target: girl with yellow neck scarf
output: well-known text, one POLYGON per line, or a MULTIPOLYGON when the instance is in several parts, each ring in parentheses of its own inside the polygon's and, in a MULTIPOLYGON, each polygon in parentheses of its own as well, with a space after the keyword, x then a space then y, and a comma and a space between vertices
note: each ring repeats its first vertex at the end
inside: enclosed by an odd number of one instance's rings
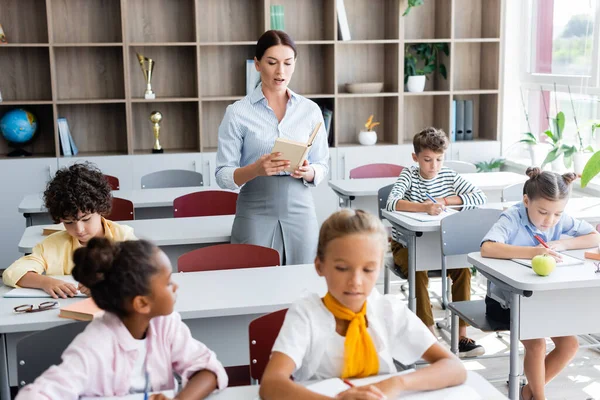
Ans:
POLYGON ((405 365, 410 365, 422 358, 431 365, 408 374, 393 376, 376 384, 350 388, 336 396, 337 400, 365 400, 394 399, 406 391, 433 390, 461 384, 466 380, 466 371, 458 359, 438 343, 426 326, 394 295, 382 295, 374 288, 383 264, 384 251, 387 247, 387 233, 380 220, 361 210, 344 209, 330 216, 321 227, 315 264, 316 272, 326 280, 328 291, 323 297, 313 294, 294 303, 288 311, 261 382, 260 397, 265 400, 306 399, 322 400, 331 398, 310 391, 296 382, 326 379, 336 377, 344 379, 359 378, 373 375, 396 373, 394 359, 405 365))

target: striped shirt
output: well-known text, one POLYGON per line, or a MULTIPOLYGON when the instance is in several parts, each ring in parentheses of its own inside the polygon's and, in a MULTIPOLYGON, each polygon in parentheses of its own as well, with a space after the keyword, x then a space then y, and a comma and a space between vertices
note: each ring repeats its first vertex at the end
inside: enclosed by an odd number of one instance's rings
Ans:
POLYGON ((221 188, 235 190, 240 188, 234 181, 233 177, 235 169, 255 163, 262 155, 270 153, 274 145, 276 138, 281 137, 301 142, 308 142, 309 137, 317 123, 321 122, 321 126, 311 147, 308 156, 308 160, 315 172, 313 183, 303 182, 308 186, 316 186, 326 177, 329 169, 329 150, 326 132, 321 111, 316 103, 288 89, 289 98, 284 118, 279 122, 262 91, 262 87, 260 83, 253 92, 242 99, 228 106, 218 132, 218 146, 216 162, 216 181, 221 188))
MULTIPOLYGON (((476 187, 471 183, 466 180, 456 172, 443 166, 435 178, 428 180, 422 177, 418 166, 411 166, 403 169, 391 191, 386 204, 387 211, 395 211, 398 200, 405 200, 418 203, 422 203, 428 200, 427 193, 434 198, 443 198, 453 196, 459 196, 465 206, 483 205, 486 201, 486 197, 482 190, 476 187)), ((396 239, 396 233, 394 228, 391 238, 396 239)))

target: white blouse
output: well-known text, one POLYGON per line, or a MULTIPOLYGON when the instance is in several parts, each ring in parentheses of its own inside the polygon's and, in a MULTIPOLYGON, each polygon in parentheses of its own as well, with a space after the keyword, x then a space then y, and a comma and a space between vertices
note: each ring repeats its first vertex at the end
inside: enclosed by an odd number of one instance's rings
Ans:
MULTIPOLYGON (((296 367, 293 376, 296 381, 302 381, 340 377, 343 363, 344 342, 335 329, 335 317, 325 306, 318 294, 312 294, 292 304, 287 313, 284 323, 273 347, 273 351, 284 353, 294 361, 296 367)), ((367 308, 368 330, 378 353, 380 366, 379 373, 384 374, 395 372, 394 359, 405 365, 411 364, 418 360, 437 340, 417 316, 409 310, 399 296, 391 295, 381 295, 375 288, 367 299, 367 308)))

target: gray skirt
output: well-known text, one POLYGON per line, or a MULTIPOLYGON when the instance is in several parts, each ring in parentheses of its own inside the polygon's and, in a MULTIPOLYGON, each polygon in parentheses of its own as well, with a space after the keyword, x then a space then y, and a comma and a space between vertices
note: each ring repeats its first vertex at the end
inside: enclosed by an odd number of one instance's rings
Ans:
POLYGON ((236 209, 236 214, 232 230, 231 243, 253 244, 276 249, 280 255, 280 260, 288 265, 313 263, 316 254, 318 235, 318 226, 313 199, 310 189, 301 180, 286 176, 267 176, 255 178, 244 185, 239 193, 236 209))

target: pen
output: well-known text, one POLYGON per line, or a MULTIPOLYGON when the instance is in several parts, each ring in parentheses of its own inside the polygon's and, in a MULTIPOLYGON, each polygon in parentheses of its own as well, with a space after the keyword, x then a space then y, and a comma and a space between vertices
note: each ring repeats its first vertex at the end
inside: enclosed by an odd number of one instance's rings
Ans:
POLYGON ((543 246, 548 249, 550 249, 550 248, 545 242, 539 235, 534 235, 534 238, 543 246))
POLYGON ((349 381, 350 380, 344 379, 343 378, 343 382, 347 385, 352 388, 353 386, 354 388, 354 384, 349 381))

